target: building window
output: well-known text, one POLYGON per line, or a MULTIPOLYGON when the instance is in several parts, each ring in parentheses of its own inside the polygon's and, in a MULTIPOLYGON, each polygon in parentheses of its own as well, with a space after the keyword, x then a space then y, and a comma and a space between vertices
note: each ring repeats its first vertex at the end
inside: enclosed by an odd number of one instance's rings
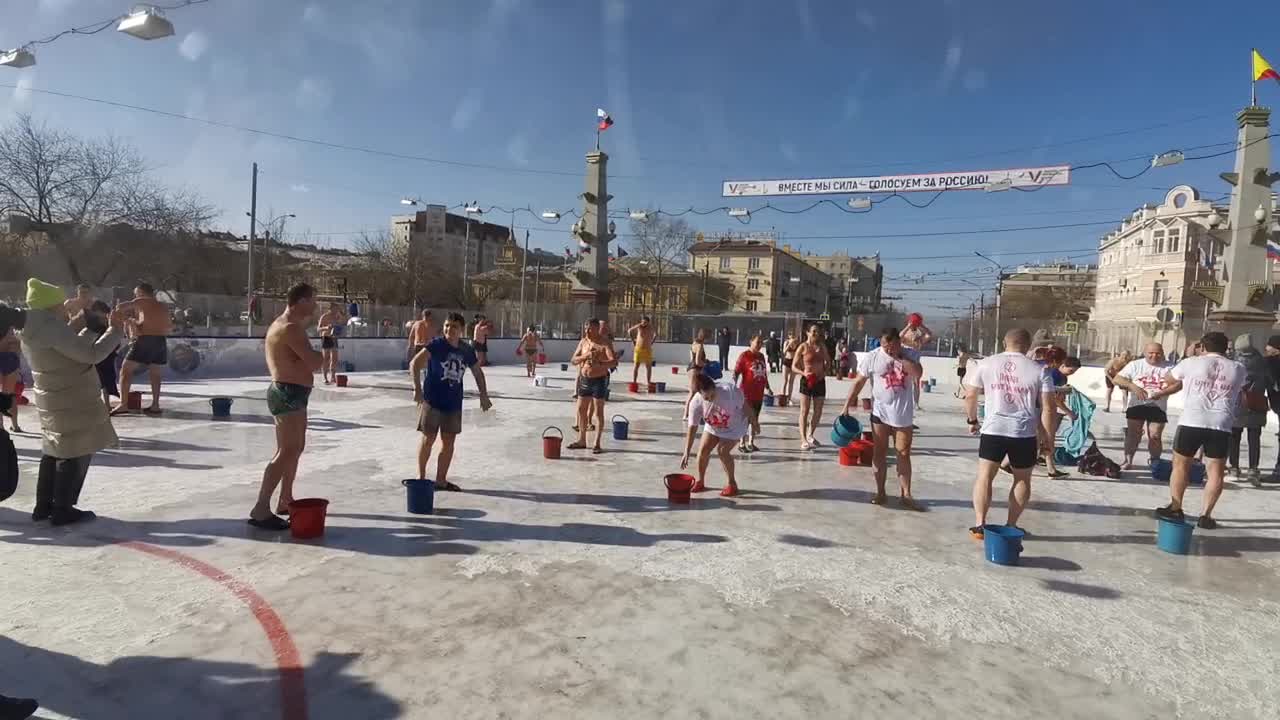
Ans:
POLYGON ((719 269, 723 271, 731 269, 731 258, 726 256, 719 257, 719 269))
POLYGON ((751 257, 748 262, 748 270, 756 270, 760 269, 761 259, 757 257, 751 257))
POLYGON ((1169 296, 1169 280, 1160 280, 1155 282, 1153 287, 1152 306, 1162 306, 1168 304, 1169 296))
POLYGON ((1162 229, 1153 231, 1153 239, 1151 252, 1155 254, 1160 254, 1164 252, 1165 244, 1165 231, 1162 229))
POLYGON ((782 271, 781 276, 781 282, 790 282, 792 277, 790 271, 782 271))
POLYGON ((1180 229, 1175 227, 1168 230, 1167 237, 1167 248, 1169 253, 1178 253, 1180 248, 1180 229))
POLYGON ((750 300, 746 302, 746 310, 749 312, 756 312, 758 308, 758 303, 754 300, 750 300))
POLYGON ((759 279, 748 279, 747 284, 747 290, 759 290, 759 279))

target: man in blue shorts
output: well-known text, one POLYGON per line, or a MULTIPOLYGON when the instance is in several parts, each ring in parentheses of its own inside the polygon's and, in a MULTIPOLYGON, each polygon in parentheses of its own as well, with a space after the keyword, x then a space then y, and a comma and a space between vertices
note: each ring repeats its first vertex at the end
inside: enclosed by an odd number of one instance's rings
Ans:
POLYGON ((443 336, 434 338, 412 360, 410 370, 413 379, 415 400, 419 407, 418 431, 422 434, 418 456, 418 479, 426 479, 426 469, 437 435, 441 438, 441 450, 437 460, 436 489, 446 491, 461 491, 460 487, 448 481, 447 476, 453 455, 456 437, 462 431, 463 379, 468 367, 474 376, 480 396, 480 406, 483 412, 492 407, 483 372, 479 364, 475 350, 461 342, 466 319, 459 313, 450 313, 445 322, 443 336))

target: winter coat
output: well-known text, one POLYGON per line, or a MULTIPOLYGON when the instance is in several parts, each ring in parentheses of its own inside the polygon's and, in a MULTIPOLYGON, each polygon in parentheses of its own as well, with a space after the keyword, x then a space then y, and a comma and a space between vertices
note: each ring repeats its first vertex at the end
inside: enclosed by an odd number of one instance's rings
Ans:
MULTIPOLYGON (((1267 364, 1266 359, 1256 350, 1250 347, 1246 349, 1236 351, 1235 360, 1245 366, 1247 376, 1245 388, 1254 391, 1265 394, 1272 385, 1270 369, 1267 364)), ((1265 426, 1267 422, 1267 413, 1265 409, 1258 411, 1250 411, 1243 400, 1238 403, 1233 428, 1260 428, 1265 426)))
POLYGON ((34 379, 34 398, 40 419, 44 454, 55 458, 68 459, 85 456, 116 445, 117 437, 101 395, 101 387, 95 366, 119 346, 122 337, 118 331, 110 330, 99 337, 87 330, 76 333, 59 314, 49 310, 28 311, 26 326, 21 335, 23 350, 34 379))

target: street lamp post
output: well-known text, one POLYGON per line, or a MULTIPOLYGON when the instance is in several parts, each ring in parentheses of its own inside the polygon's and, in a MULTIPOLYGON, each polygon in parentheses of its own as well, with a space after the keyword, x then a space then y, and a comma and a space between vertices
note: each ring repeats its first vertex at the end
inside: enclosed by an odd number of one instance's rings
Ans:
POLYGON ((987 256, 974 250, 974 254, 986 260, 996 267, 997 271, 997 289, 995 315, 995 345, 992 347, 999 347, 1000 341, 1001 322, 1002 288, 1004 276, 1004 267, 987 256))

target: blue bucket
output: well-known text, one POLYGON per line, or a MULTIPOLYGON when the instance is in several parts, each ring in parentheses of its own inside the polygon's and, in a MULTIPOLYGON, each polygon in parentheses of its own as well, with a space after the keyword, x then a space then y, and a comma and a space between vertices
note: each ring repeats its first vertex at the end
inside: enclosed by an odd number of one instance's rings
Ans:
POLYGON ((830 435, 831 441, 834 446, 838 448, 843 448, 849 445, 853 440, 842 435, 837 428, 833 428, 830 435))
POLYGON ((570 368, 569 367, 567 363, 561 363, 560 366, 560 370, 562 371, 566 371, 570 368))
MULTIPOLYGON (((1150 467, 1150 473, 1152 478, 1158 482, 1169 483, 1173 467, 1172 461, 1164 459, 1160 459, 1150 467)), ((1195 485, 1200 485, 1204 483, 1206 470, 1202 463, 1192 462, 1189 473, 1189 483, 1195 485)))
POLYGON ((233 401, 231 398, 221 397, 211 398, 210 403, 213 417, 218 418, 225 418, 230 416, 230 412, 233 401))
POLYGON ((929 394, 932 390, 932 385, 928 383, 922 383, 922 391, 929 394))
POLYGON ((767 407, 773 407, 775 404, 774 395, 765 395, 763 399, 763 405, 767 407))
POLYGON ((936 377, 930 377, 928 381, 930 386, 935 386, 937 385, 937 381, 936 377))
POLYGON ((653 384, 655 384, 656 388, 656 392, 661 394, 666 392, 666 382, 657 382, 653 384))
POLYGON ((714 380, 718 380, 721 379, 723 373, 721 363, 717 361, 706 362, 703 368, 702 373, 714 380))
POLYGON ((434 481, 427 479, 406 479, 401 482, 407 489, 407 512, 414 514, 432 514, 434 501, 434 481))
POLYGON ((1015 527, 988 524, 983 526, 985 554, 989 562, 1006 566, 1017 565, 1023 548, 1022 543, 1025 532, 1015 527))
POLYGON ((350 372, 355 372, 356 368, 352 362, 348 361, 344 361, 345 372, 352 373, 350 372))
POLYGON ((833 441, 838 437, 841 439, 836 443, 842 447, 855 440, 860 436, 862 429, 860 422, 855 417, 848 415, 839 415, 834 421, 832 433, 833 441))
POLYGON ((1185 521, 1175 521, 1158 517, 1157 547, 1164 552, 1181 555, 1189 555, 1194 525, 1185 521))
POLYGON ((629 422, 623 415, 614 415, 612 419, 613 436, 615 440, 625 440, 628 438, 629 422))

